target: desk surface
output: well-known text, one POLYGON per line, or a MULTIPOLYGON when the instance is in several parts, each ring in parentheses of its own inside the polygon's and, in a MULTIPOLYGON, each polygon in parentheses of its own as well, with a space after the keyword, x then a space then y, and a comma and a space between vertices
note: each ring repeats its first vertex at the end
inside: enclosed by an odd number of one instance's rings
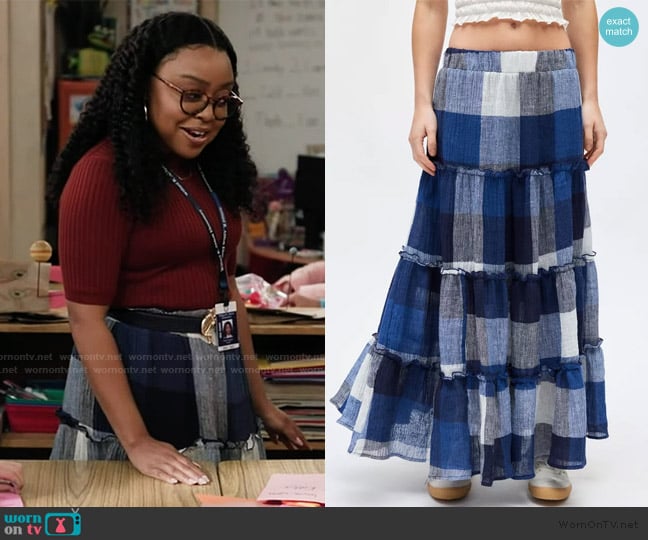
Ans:
POLYGON ((169 485, 141 474, 128 461, 83 461, 23 460, 25 483, 21 496, 26 507, 199 507, 195 494, 201 493, 239 497, 256 498, 272 474, 277 473, 324 473, 324 460, 271 460, 224 462, 217 465, 204 462, 200 464, 211 480, 210 484, 203 486, 169 485))

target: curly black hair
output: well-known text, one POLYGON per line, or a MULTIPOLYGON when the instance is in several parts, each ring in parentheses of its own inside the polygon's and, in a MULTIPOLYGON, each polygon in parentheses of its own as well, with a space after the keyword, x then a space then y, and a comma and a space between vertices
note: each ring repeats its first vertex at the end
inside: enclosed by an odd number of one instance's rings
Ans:
MULTIPOLYGON (((222 29, 211 20, 194 14, 182 12, 168 12, 146 20, 131 30, 113 54, 109 64, 92 97, 87 103, 67 143, 55 161, 48 179, 47 198, 55 209, 73 166, 91 148, 106 137, 110 138, 115 154, 114 170, 120 189, 120 201, 124 210, 134 218, 146 221, 151 217, 157 204, 161 201, 169 184, 161 169, 162 149, 154 129, 145 118, 144 109, 151 76, 164 58, 184 47, 206 45, 227 53, 236 79, 237 72, 237 56, 231 42, 222 29)), ((208 181, 226 206, 233 209, 248 210, 252 207, 253 192, 257 177, 257 169, 251 158, 239 111, 227 120, 217 136, 201 153, 198 159, 208 181)), ((237 83, 233 90, 238 93, 237 83)))

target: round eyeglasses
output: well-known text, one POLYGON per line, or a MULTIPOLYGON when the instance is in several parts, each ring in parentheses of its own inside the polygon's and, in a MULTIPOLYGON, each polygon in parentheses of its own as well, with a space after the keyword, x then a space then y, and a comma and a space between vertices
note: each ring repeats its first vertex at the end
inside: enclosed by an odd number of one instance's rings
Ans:
POLYGON ((162 78, 156 74, 152 75, 170 88, 174 90, 180 94, 180 108, 186 115, 195 116, 199 114, 211 104, 214 117, 217 120, 224 120, 233 116, 239 111, 243 101, 236 93, 230 90, 228 95, 214 99, 203 92, 195 90, 185 90, 162 78))

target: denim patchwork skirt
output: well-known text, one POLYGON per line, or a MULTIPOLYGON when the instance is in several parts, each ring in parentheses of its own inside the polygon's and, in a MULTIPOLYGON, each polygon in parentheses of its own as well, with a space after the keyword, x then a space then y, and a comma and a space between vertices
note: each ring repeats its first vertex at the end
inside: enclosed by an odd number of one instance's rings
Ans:
POLYGON ((598 327, 598 291, 586 190, 580 84, 573 50, 495 52, 446 49, 437 78, 433 102, 438 121, 436 175, 421 175, 412 226, 392 280, 377 331, 370 339, 332 400, 341 415, 338 422, 352 430, 349 452, 378 459, 395 456, 414 461, 429 461, 429 479, 466 479, 478 473, 484 486, 505 478, 527 479, 534 476, 534 460, 546 457, 550 465, 567 470, 585 467, 585 438, 607 438, 603 355, 598 327))

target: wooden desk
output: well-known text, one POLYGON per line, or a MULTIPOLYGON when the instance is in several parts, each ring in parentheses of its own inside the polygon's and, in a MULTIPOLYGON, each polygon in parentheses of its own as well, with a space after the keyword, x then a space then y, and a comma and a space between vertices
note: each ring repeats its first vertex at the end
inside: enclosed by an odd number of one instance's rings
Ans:
POLYGON ((290 251, 278 249, 278 248, 263 242, 263 237, 251 236, 244 226, 245 241, 243 245, 246 252, 247 261, 245 265, 248 272, 262 276, 267 281, 271 283, 293 270, 299 266, 323 260, 325 256, 317 254, 313 256, 306 251, 292 255, 290 251))
POLYGON ((270 460, 231 462, 224 462, 218 465, 202 462, 201 467, 211 479, 211 483, 205 486, 169 485, 141 474, 128 461, 70 461, 26 460, 21 462, 24 468, 25 485, 21 494, 26 507, 192 507, 199 506, 194 494, 202 493, 218 495, 257 497, 272 473, 324 473, 324 460, 270 460))
POLYGON ((31 333, 44 334, 70 334, 70 327, 68 321, 65 320, 60 322, 44 323, 30 323, 6 322, 0 323, 0 333, 31 334, 31 333))
MULTIPOLYGON (((298 321, 300 322, 269 324, 250 324, 251 334, 256 335, 324 335, 325 327, 323 321, 298 321)), ((0 333, 29 334, 70 334, 70 327, 68 321, 44 323, 18 323, 14 322, 4 323, 0 323, 0 333)))
POLYGON ((127 461, 59 461, 36 460, 23 462, 25 483, 21 495, 26 507, 106 507, 123 506, 127 507, 144 506, 198 506, 194 493, 220 494, 217 472, 214 464, 201 464, 212 482, 206 486, 169 485, 141 474, 127 461))

